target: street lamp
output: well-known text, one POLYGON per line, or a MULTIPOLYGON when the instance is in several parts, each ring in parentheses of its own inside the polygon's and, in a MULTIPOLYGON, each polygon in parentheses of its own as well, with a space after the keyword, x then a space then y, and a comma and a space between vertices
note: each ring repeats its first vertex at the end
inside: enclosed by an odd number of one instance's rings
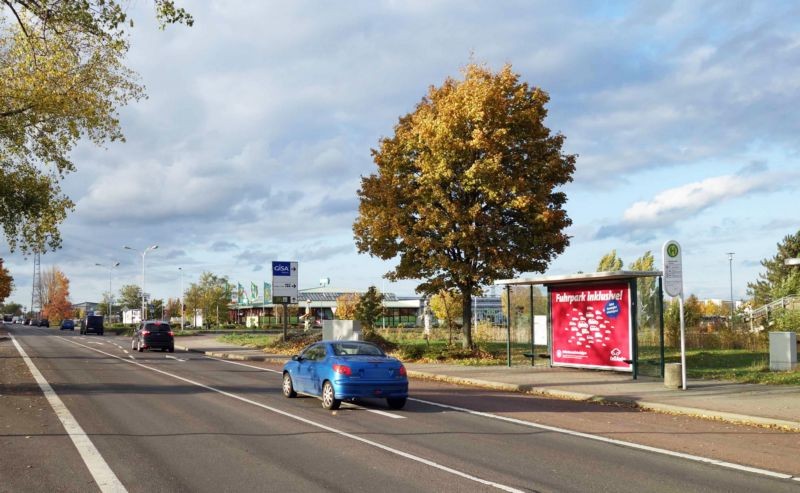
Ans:
POLYGON ((181 285, 180 292, 181 314, 181 331, 185 330, 184 329, 184 325, 185 321, 184 316, 184 299, 183 276, 183 272, 182 267, 177 268, 180 272, 180 287, 181 285))
POLYGON ((94 265, 102 267, 107 267, 109 270, 109 294, 108 309, 109 323, 111 323, 111 319, 113 311, 113 302, 112 279, 112 273, 113 269, 119 266, 120 262, 118 261, 113 264, 109 266, 103 264, 97 263, 94 265))
POLYGON ((731 328, 733 328, 734 318, 734 299, 733 295, 732 272, 732 263, 735 253, 736 252, 727 252, 729 260, 730 282, 730 289, 731 311, 731 328))
MULTIPOLYGON (((142 310, 141 321, 146 320, 146 296, 145 292, 146 282, 146 277, 145 258, 148 251, 154 250, 158 248, 157 244, 146 248, 141 252, 142 258, 142 310)), ((137 251, 137 250, 128 246, 124 246, 124 249, 130 250, 137 251)))

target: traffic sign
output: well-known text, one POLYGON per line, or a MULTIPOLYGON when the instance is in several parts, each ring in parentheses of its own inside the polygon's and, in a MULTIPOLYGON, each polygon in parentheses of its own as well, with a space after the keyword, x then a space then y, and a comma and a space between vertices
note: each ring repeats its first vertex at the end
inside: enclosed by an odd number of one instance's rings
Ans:
POLYGON ((672 297, 681 296, 683 291, 682 272, 682 250, 678 242, 671 240, 664 243, 662 250, 664 281, 664 289, 667 295, 672 297))
POLYGON ((298 293, 298 262, 294 261, 272 261, 272 302, 275 304, 286 303, 293 304, 297 303, 298 293))

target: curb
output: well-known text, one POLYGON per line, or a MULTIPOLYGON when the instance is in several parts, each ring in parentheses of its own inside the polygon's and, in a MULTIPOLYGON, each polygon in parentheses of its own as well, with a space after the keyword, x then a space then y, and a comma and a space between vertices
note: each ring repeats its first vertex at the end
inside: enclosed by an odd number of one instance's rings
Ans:
MULTIPOLYGON (((666 404, 624 397, 610 397, 578 392, 538 387, 530 384, 520 385, 471 378, 457 377, 408 369, 408 377, 422 380, 435 381, 507 392, 524 393, 557 399, 626 406, 666 414, 682 415, 737 424, 774 428, 800 433, 800 422, 797 422, 696 408, 666 404)), ((279 357, 232 353, 189 348, 185 346, 174 345, 176 349, 203 354, 207 356, 223 359, 239 361, 257 361, 282 364, 289 359, 279 357)))
POLYGON ((610 397, 584 393, 537 387, 530 385, 521 385, 495 382, 477 379, 450 376, 412 370, 408 370, 408 377, 413 378, 450 383, 487 389, 530 394, 559 399, 628 406, 658 413, 683 415, 732 423, 782 429, 787 431, 800 432, 800 422, 790 421, 696 408, 666 404, 624 397, 610 397))

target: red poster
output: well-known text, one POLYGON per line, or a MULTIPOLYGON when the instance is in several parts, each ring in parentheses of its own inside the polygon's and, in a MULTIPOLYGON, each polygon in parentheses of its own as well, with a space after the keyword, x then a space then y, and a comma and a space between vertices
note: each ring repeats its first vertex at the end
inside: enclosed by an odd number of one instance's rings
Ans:
POLYGON ((632 350, 630 296, 628 283, 601 284, 567 287, 551 287, 552 365, 557 366, 565 366, 585 368, 608 369, 620 371, 632 371, 632 365, 624 361, 632 359, 632 350))

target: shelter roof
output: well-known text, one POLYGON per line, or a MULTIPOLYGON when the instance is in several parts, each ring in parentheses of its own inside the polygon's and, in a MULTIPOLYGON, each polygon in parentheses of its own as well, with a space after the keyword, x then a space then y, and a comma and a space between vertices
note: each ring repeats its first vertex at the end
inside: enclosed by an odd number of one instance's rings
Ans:
POLYGON ((663 275, 661 271, 614 271, 610 272, 600 272, 552 276, 545 276, 520 278, 499 280, 495 281, 495 285, 549 285, 572 284, 596 281, 626 280, 643 277, 658 277, 663 275))

